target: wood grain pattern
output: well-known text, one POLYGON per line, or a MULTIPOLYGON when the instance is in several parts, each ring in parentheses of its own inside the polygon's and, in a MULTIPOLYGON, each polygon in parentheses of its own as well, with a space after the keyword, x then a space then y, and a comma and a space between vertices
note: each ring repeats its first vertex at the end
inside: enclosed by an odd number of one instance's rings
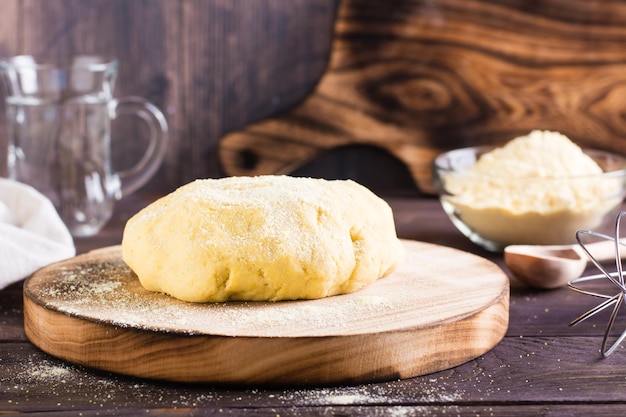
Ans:
MULTIPOLYGON (((369 145, 402 161, 423 189, 429 190, 429 161, 435 153, 446 148, 501 141, 535 128, 560 130, 584 145, 626 152, 623 114, 624 101, 626 4, 610 0, 547 0, 531 3, 521 0, 389 0, 345 0, 338 4, 338 0, 257 0, 243 3, 226 0, 3 0, 0 18, 0 52, 5 56, 20 53, 63 55, 70 53, 100 53, 118 56, 122 63, 117 95, 135 94, 150 98, 166 113, 172 131, 164 165, 144 191, 165 192, 196 178, 293 171, 336 150, 369 145)), ((382 165, 376 155, 358 153, 358 159, 343 151, 326 164, 306 170, 307 175, 361 178, 361 173, 382 165)), ((115 168, 128 167, 143 150, 142 135, 127 121, 113 127, 126 138, 113 149, 115 168)), ((414 187, 405 171, 383 163, 385 184, 414 187)), ((6 138, 0 134, 0 156, 4 162, 6 138)))
MULTIPOLYGON (((170 126, 170 141, 163 166, 143 191, 164 193, 196 178, 222 176, 215 147, 219 138, 228 132, 291 107, 310 92, 326 65, 336 0, 260 0, 241 2, 225 0, 18 0, 3 0, 0 21, 0 55, 31 54, 64 57, 71 54, 100 54, 116 56, 121 63, 116 96, 136 95, 148 98, 164 112, 170 126)), ((145 135, 130 117, 114 122, 113 134, 122 138, 113 145, 114 168, 120 170, 127 168, 137 161, 145 147, 145 135)), ((0 175, 5 171, 6 133, 0 129, 0 175)))
POLYGON ((382 3, 376 0, 343 0, 340 5, 335 26, 330 63, 315 90, 300 105, 280 116, 266 120, 225 136, 220 144, 220 156, 226 173, 232 175, 250 175, 291 172, 297 167, 333 148, 354 144, 378 146, 403 161, 422 190, 431 191, 430 164, 432 157, 442 149, 504 141, 534 129, 548 129, 562 132, 584 146, 626 151, 626 124, 623 116, 626 73, 626 3, 610 1, 577 1, 555 0, 541 2, 469 0, 396 0, 382 3))
MULTIPOLYGON (((505 338, 489 352, 460 366, 433 374, 407 379, 370 384, 323 387, 251 387, 172 383, 125 377, 72 364, 46 354, 27 341, 24 335, 22 299, 22 282, 0 291, 0 408, 5 413, 28 413, 61 416, 73 415, 94 416, 180 415, 271 416, 336 415, 356 417, 390 415, 450 415, 468 417, 487 415, 526 416, 533 415, 567 416, 576 415, 592 416, 623 415, 626 411, 626 349, 619 349, 609 358, 601 360, 599 349, 609 312, 597 315, 580 326, 570 327, 566 323, 599 303, 596 298, 578 294, 566 288, 549 291, 539 291, 519 286, 512 282, 509 327, 505 338)), ((396 215, 399 232, 402 236, 450 246, 480 254, 502 265, 502 256, 481 250, 458 233, 441 209, 436 199, 423 198, 389 200, 396 215)), ((92 248, 120 243, 124 219, 146 203, 147 195, 133 202, 134 196, 118 205, 118 215, 101 236, 78 240, 78 252, 83 253, 92 248)), ((612 334, 618 336, 625 327, 619 316, 612 334)), ((603 292, 616 288, 607 282, 603 292)), ((590 267, 585 273, 596 273, 597 269, 590 267)))
POLYGON ((496 265, 480 257, 449 248, 413 241, 404 241, 408 258, 394 273, 355 293, 315 300, 272 303, 193 304, 181 302, 164 295, 145 291, 122 261, 120 247, 105 248, 40 270, 25 282, 24 311, 26 336, 38 347, 54 356, 87 366, 134 376, 192 382, 307 385, 368 382, 413 377, 456 366, 489 351, 504 337, 508 324, 509 279, 496 265))

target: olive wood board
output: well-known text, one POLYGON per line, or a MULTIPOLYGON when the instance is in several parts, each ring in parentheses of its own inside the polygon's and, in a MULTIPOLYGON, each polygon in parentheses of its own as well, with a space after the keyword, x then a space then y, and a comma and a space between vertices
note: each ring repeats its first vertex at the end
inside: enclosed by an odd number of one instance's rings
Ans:
POLYGON ((626 3, 617 1, 474 1, 452 0, 343 0, 338 3, 327 67, 310 93, 289 110, 225 134, 218 144, 220 163, 226 175, 288 174, 325 153, 344 146, 370 146, 384 150, 404 164, 420 190, 433 194, 431 162, 443 150, 476 145, 501 144, 535 129, 560 131, 582 146, 625 152, 626 128, 623 119, 623 99, 626 86, 626 3))
POLYGON ((146 291, 122 259, 120 246, 103 248, 42 268, 27 279, 24 285, 25 334, 32 343, 49 354, 70 362, 98 369, 137 377, 184 382, 259 385, 318 385, 363 383, 414 377, 454 367, 490 351, 503 337, 508 327, 509 279, 496 264, 478 256, 455 249, 422 242, 403 240, 407 256, 394 272, 357 292, 320 299, 271 302, 188 303, 163 294, 146 291))

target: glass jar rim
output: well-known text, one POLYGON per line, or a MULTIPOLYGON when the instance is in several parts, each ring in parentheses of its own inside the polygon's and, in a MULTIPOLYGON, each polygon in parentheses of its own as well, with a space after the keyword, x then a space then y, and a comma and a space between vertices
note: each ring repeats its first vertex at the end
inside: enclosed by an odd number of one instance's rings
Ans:
POLYGON ((87 54, 82 54, 72 55, 65 58, 52 58, 40 57, 25 54, 27 55, 18 55, 7 58, 0 59, 0 68, 17 70, 24 69, 28 69, 44 71, 49 70, 71 70, 82 69, 96 72, 117 69, 119 62, 116 58, 107 55, 87 54))
MULTIPOLYGON (((553 181, 572 180, 609 177, 626 177, 626 156, 613 152, 604 150, 589 148, 582 148, 583 151, 597 162, 600 157, 613 158, 619 161, 620 168, 606 170, 599 174, 559 177, 521 177, 507 178, 507 180, 524 181, 535 181, 539 180, 544 181, 553 181)), ((450 159, 455 156, 460 159, 464 154, 473 155, 476 160, 483 154, 499 147, 498 145, 480 145, 476 146, 455 149, 443 152, 435 157, 432 164, 435 170, 442 173, 453 174, 459 176, 465 175, 468 169, 473 163, 467 167, 460 169, 453 166, 449 163, 450 159)), ((472 178, 491 177, 473 173, 472 178)))

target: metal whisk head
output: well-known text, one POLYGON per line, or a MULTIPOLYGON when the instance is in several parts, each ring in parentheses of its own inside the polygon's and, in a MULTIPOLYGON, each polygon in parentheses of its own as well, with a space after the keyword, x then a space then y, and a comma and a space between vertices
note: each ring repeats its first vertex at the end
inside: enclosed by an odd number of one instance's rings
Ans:
POLYGON ((621 343, 626 337, 626 330, 607 348, 610 333, 612 329, 620 308, 624 303, 624 298, 626 294, 626 288, 621 259, 621 246, 626 244, 620 240, 620 225, 622 217, 626 216, 626 211, 621 211, 617 216, 615 224, 614 236, 609 236, 604 234, 586 230, 581 230, 577 231, 576 236, 577 241, 586 254, 589 259, 601 272, 600 274, 585 276, 571 280, 568 284, 568 287, 580 293, 604 299, 600 304, 580 316, 571 322, 570 326, 576 325, 612 306, 612 311, 605 331, 601 347, 601 352, 604 357, 608 357, 621 343), (590 252, 583 241, 583 235, 590 235, 602 239, 613 241, 615 244, 615 258, 616 272, 608 272, 594 257, 590 252), (590 281, 604 279, 608 279, 619 291, 617 294, 611 295, 585 290, 576 285, 590 281))

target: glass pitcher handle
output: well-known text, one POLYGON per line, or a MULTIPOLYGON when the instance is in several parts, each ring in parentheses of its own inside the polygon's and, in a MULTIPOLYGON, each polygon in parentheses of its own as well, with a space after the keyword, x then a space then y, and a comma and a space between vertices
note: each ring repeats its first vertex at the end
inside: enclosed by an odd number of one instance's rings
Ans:
POLYGON ((137 97, 127 97, 111 100, 109 109, 111 120, 120 115, 130 115, 138 117, 144 121, 149 129, 149 140, 147 148, 142 157, 134 166, 126 170, 121 171, 116 174, 119 184, 119 192, 117 196, 118 199, 131 194, 147 183, 157 171, 161 164, 165 155, 168 126, 165 118, 162 112, 155 106, 143 98, 137 97))

